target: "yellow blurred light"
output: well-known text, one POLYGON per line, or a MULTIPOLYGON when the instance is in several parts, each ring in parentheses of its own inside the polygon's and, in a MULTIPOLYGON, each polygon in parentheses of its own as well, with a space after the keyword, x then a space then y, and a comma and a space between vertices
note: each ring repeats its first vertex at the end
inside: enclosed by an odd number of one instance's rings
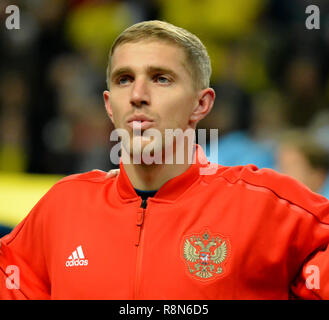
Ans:
POLYGON ((52 175, 42 175, 32 174, 14 173, 0 172, 0 224, 3 224, 14 227, 23 219, 46 192, 58 181, 62 178, 62 176, 52 175))

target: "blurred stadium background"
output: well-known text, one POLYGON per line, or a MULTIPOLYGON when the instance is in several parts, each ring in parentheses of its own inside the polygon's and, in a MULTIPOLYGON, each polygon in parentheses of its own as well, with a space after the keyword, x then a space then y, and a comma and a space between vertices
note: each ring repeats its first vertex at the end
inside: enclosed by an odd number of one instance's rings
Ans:
POLYGON ((0 226, 0 234, 6 233, 27 215, 29 211, 48 189, 64 175, 96 169, 108 170, 116 166, 110 162, 110 133, 113 128, 105 113, 101 92, 106 88, 105 73, 108 52, 114 38, 126 27, 143 20, 162 19, 187 29, 198 35, 208 48, 213 68, 211 83, 217 94, 216 103, 211 115, 200 124, 199 128, 218 128, 220 133, 219 148, 219 163, 226 165, 254 163, 259 167, 269 167, 292 176, 309 186, 312 190, 329 197, 329 58, 329 0, 307 0, 144 0, 140 1, 62 0, 0 0, 0 226), (19 5, 21 15, 21 30, 7 30, 5 26, 5 7, 10 4, 19 5), (305 9, 310 4, 318 5, 321 13, 320 30, 307 30, 305 9))

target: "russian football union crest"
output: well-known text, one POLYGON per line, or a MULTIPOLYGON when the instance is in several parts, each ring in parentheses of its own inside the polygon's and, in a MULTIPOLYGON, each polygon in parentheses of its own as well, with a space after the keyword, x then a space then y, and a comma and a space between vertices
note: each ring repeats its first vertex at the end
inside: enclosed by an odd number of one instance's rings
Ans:
POLYGON ((211 280, 224 275, 225 271, 225 265, 229 256, 230 244, 228 239, 219 234, 213 234, 206 229, 206 230, 199 234, 195 234, 183 237, 183 256, 188 268, 190 275, 199 280, 211 280))

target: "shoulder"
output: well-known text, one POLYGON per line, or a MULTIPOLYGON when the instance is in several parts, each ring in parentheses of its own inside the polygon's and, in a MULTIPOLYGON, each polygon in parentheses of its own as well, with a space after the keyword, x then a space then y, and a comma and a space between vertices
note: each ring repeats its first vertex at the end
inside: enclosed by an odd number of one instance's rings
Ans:
POLYGON ((83 173, 75 174, 73 174, 65 177, 58 181, 55 185, 57 185, 69 183, 78 183, 82 182, 91 183, 101 183, 99 184, 105 183, 114 179, 108 178, 107 177, 107 172, 99 170, 94 170, 83 173))
POLYGON ((265 168, 259 169, 254 165, 245 165, 247 166, 224 167, 219 166, 215 179, 223 178, 230 184, 237 185, 241 185, 246 189, 252 190, 258 197, 269 193, 275 198, 284 200, 310 213, 315 216, 321 221, 325 223, 329 223, 329 201, 321 195, 311 191, 309 188, 293 178, 287 175, 282 174, 274 170, 265 168))
MULTIPOLYGON (((111 185, 115 179, 114 177, 108 178, 106 172, 98 170, 94 170, 88 172, 66 176, 53 185, 37 202, 26 217, 17 225, 11 233, 6 235, 3 239, 7 244, 17 237, 19 234, 24 235, 27 233, 37 230, 39 231, 43 229, 43 225, 51 226, 55 225, 59 221, 61 224, 63 218, 67 212, 65 208, 81 202, 91 197, 98 192, 102 192, 102 186, 111 185), (21 231, 25 229, 25 233, 21 231)), ((69 210, 70 214, 74 214, 75 210, 69 210)), ((79 210, 77 214, 82 213, 79 210)))
POLYGON ((80 197, 83 192, 89 192, 93 190, 100 190, 102 186, 106 185, 110 185, 114 182, 114 177, 108 178, 106 172, 99 170, 94 170, 88 172, 70 175, 63 178, 53 185, 49 190, 44 196, 41 200, 46 200, 55 199, 59 197, 72 197, 75 193, 80 197))

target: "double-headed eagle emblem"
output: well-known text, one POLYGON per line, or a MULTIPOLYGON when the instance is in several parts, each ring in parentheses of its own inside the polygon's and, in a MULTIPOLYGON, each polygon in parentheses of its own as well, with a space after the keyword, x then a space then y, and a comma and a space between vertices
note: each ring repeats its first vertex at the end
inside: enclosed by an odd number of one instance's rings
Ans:
POLYGON ((200 280, 207 280, 215 277, 223 273, 223 269, 222 264, 227 258, 228 254, 228 239, 223 240, 221 236, 211 236, 209 232, 205 231, 202 236, 198 235, 194 235, 186 237, 184 242, 183 253, 184 258, 187 263, 189 270, 190 274, 196 277, 200 280))

